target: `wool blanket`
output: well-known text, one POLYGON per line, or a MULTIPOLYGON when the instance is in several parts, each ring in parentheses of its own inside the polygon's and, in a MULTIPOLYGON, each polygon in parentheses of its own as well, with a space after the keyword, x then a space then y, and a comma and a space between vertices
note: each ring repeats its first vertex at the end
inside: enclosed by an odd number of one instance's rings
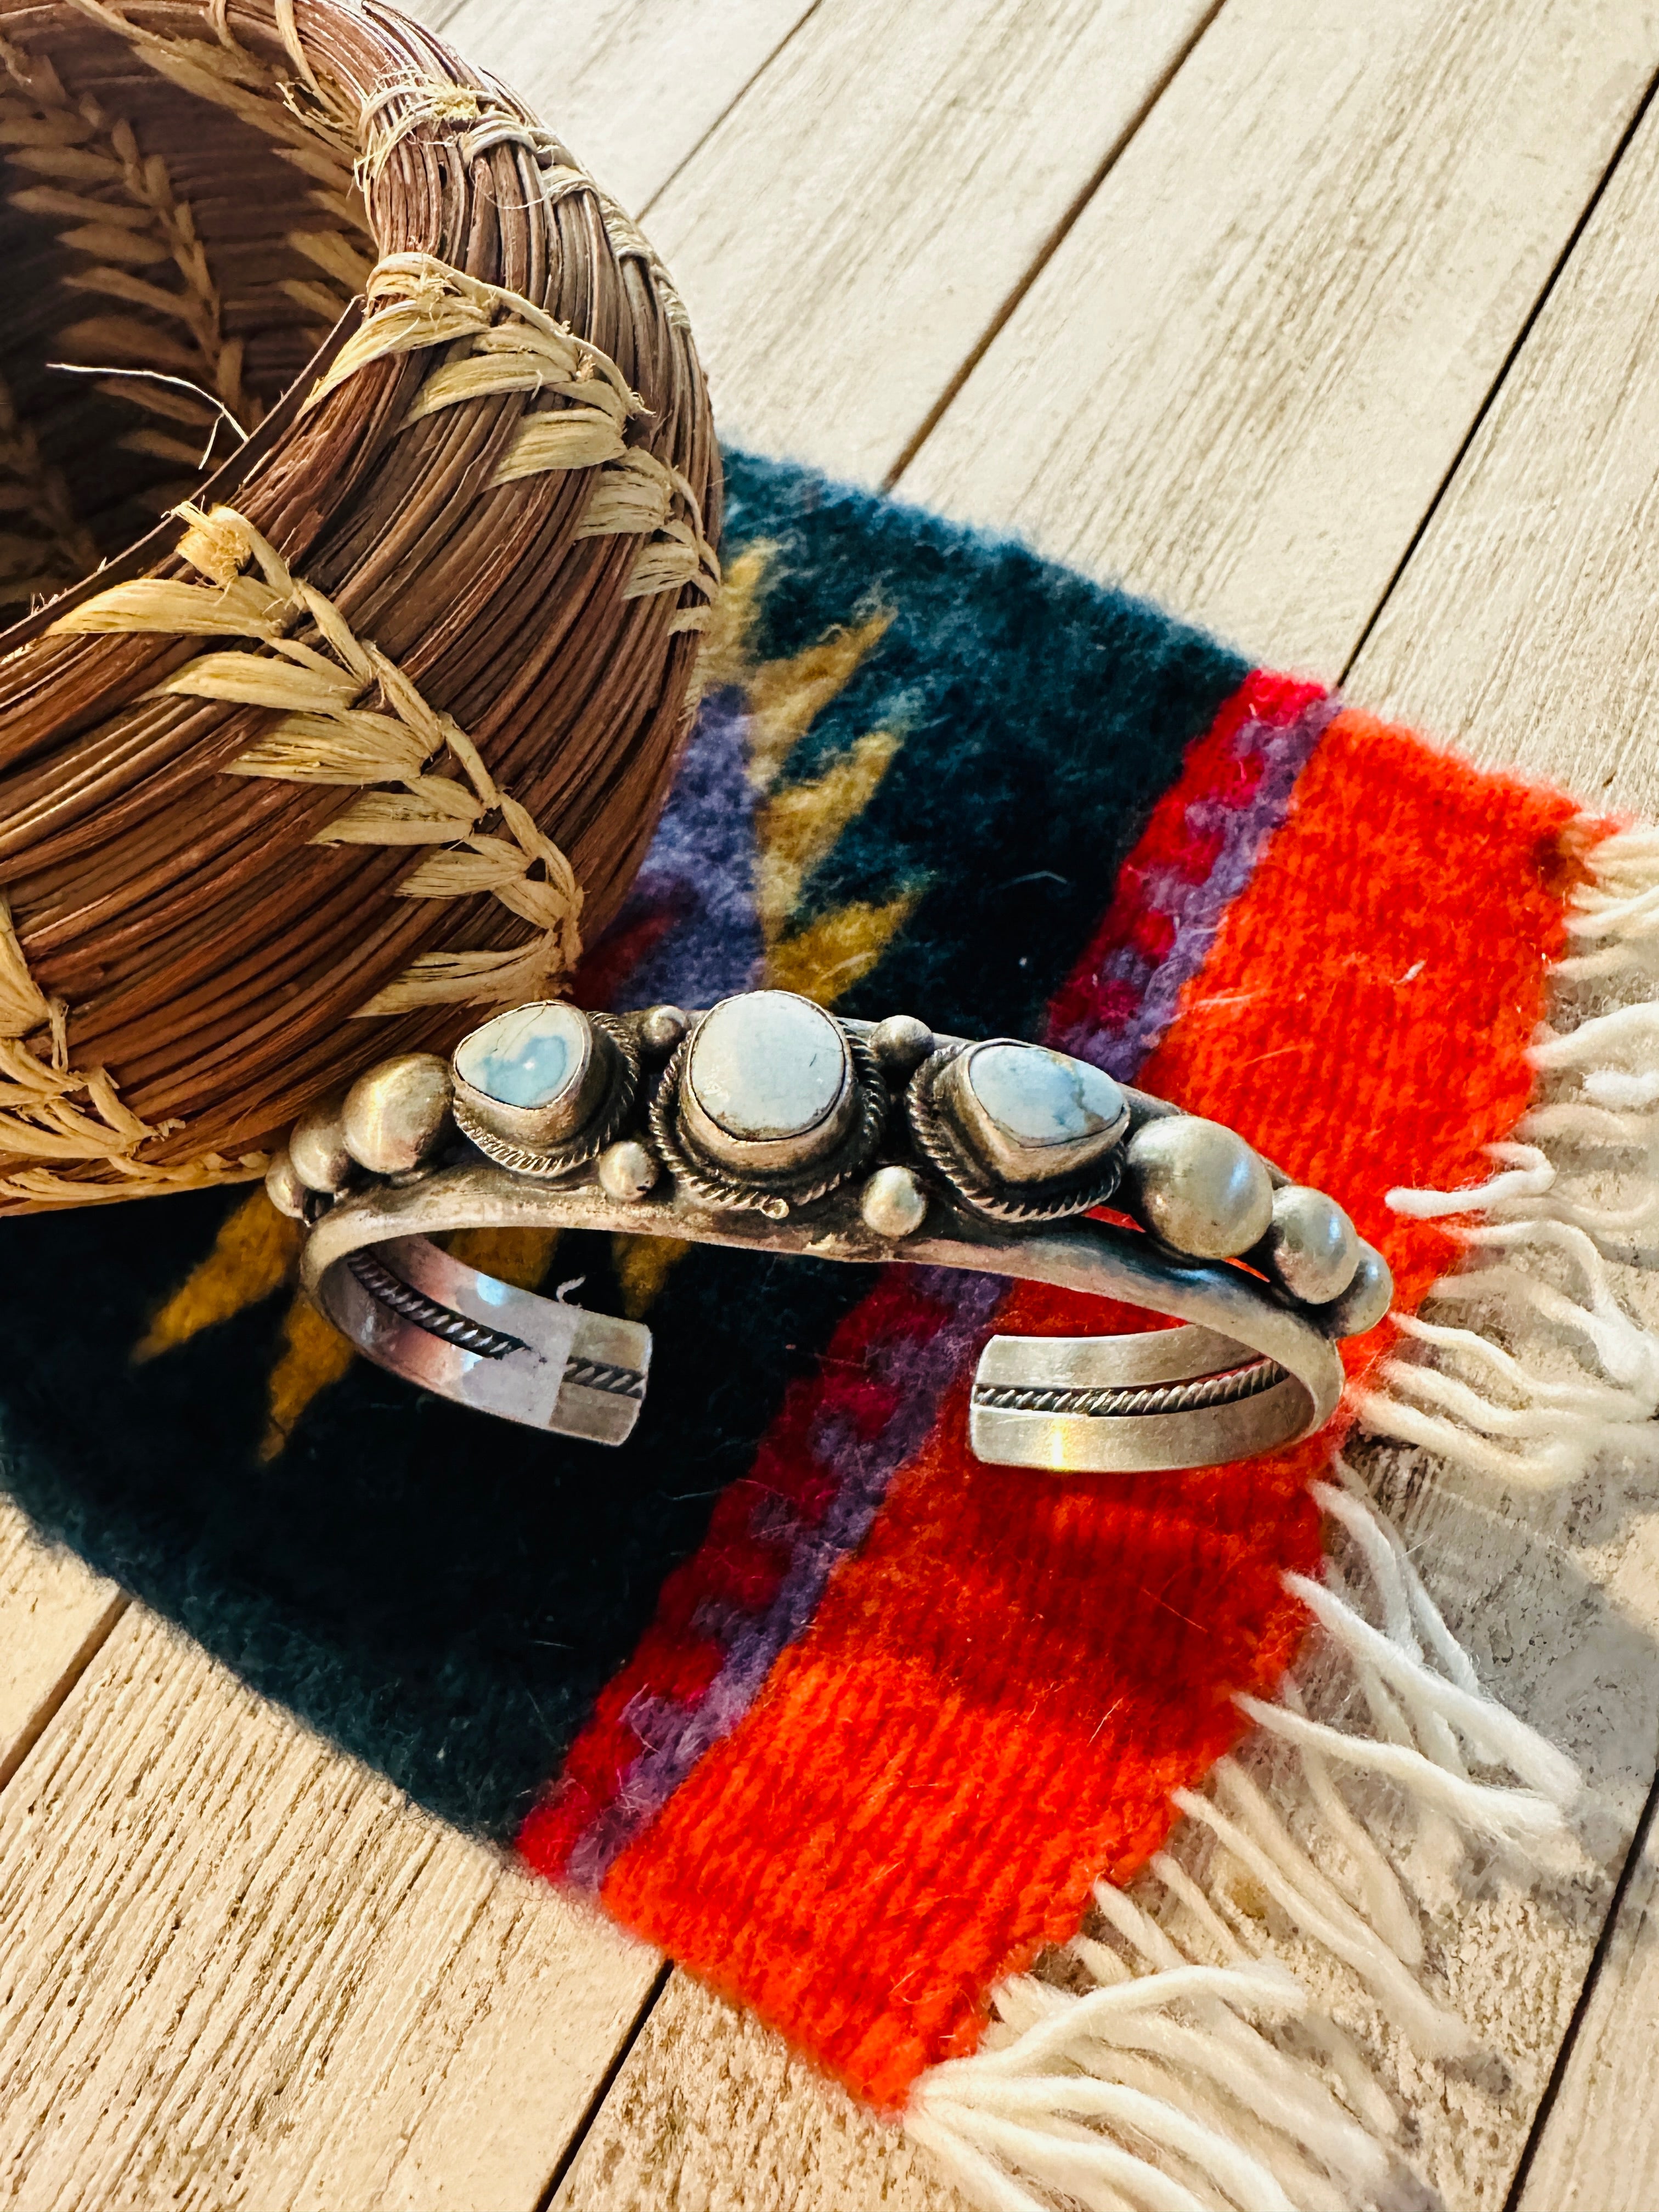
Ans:
MULTIPOLYGON (((1542 1847, 1573 1790, 1571 1768, 1487 1697, 1334 1442, 1354 1420, 1492 1471, 1581 1466, 1571 1429, 1485 1419, 1532 1401, 1513 1335, 1413 1321, 1480 1233, 1559 1218, 1552 1137, 1618 1103, 1620 1040, 1559 1012, 1579 969, 1618 981, 1656 880, 1652 843, 1524 781, 1487 774, 1137 602, 1000 543, 787 465, 731 456, 726 598, 684 767, 629 905, 579 975, 584 1004, 702 1006, 765 981, 865 1018, 912 1012, 944 1032, 1042 1039, 1238 1129, 1292 1175, 1334 1194, 1394 1267, 1397 1316, 1345 1349, 1353 1389, 1333 1432, 1251 1463, 1174 1474, 1054 1477, 979 1464, 966 1446, 968 1382, 986 1336, 1155 1325, 1046 1288, 897 1265, 874 1271, 624 1237, 487 1231, 454 1240, 472 1265, 651 1323, 651 1394, 633 1438, 615 1453, 467 1414, 357 1361, 293 1287, 297 1231, 257 1192, 213 1193, 12 1221, 0 1293, 3 1481, 35 1521, 428 1808, 514 1850, 758 2012, 864 2100, 904 2119, 982 2203, 1291 2203, 1308 2173, 1370 2191, 1393 2155, 1358 2044, 1253 1944, 1244 1876, 1425 2049, 1458 2050, 1468 2033, 1413 1956, 1394 1863, 1401 1805, 1514 1848, 1542 1847), (1298 1688, 1316 1643, 1325 1688, 1298 1688), (1572 1097, 1539 1108, 1551 1068, 1572 1097)), ((1590 1347, 1583 1387, 1640 1400, 1642 1386, 1590 1347)), ((1586 1276, 1549 1291, 1587 1314, 1604 1295, 1586 1276)))

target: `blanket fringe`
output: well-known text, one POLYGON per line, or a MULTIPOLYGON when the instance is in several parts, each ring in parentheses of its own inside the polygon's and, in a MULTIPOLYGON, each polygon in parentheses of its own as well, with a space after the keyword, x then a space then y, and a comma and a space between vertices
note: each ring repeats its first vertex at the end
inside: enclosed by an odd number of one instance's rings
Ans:
MULTIPOLYGON (((1128 1893, 1100 1882, 1086 1932, 993 1994, 994 2020, 978 2053, 930 2069, 914 2087, 905 2125, 985 2212, 1310 2212, 1413 2197, 1395 2144, 1397 2113, 1359 2046, 1309 1988, 1266 1951, 1268 1914, 1304 1960, 1339 1961, 1387 2024, 1425 2059, 1470 2054, 1474 2034, 1425 1979, 1424 1930, 1409 1869, 1452 1863, 1473 1845, 1546 1871, 1570 1862, 1577 1772, 1566 1757, 1486 1692, 1391 1527, 1341 1457, 1313 1492, 1333 1528, 1325 1577, 1285 1577, 1316 1626, 1309 1661, 1275 1702, 1238 1695, 1256 1737, 1174 1802, 1186 1819, 1128 1893)), ((1621 1303, 1612 1270, 1659 1249, 1659 831, 1616 832, 1593 847, 1570 911, 1553 1018, 1533 1047, 1540 1095, 1478 1188, 1390 1193, 1401 1215, 1452 1221, 1468 1264, 1435 1285, 1425 1316, 1396 1315, 1401 1346, 1351 1398, 1362 1429, 1516 1490, 1563 1487, 1610 1455, 1647 1463, 1659 1444, 1659 1339, 1621 1303)))
POLYGON ((1391 1528, 1342 1461, 1313 1493, 1337 1531, 1341 1557, 1322 1582, 1285 1577, 1316 1622, 1323 1719, 1295 1683, 1275 1705, 1241 1693, 1235 1701, 1278 1753, 1271 1796, 1241 1758, 1223 1759, 1201 1790, 1174 1793, 1187 1826, 1128 1893, 1102 1881, 1092 1893, 1101 1932, 1082 1934, 1036 1973, 1012 1978, 993 1995, 996 2021, 981 2052, 930 2069, 914 2089, 905 2125, 987 2212, 1051 2212, 1059 2204, 1181 2212, 1304 2212, 1378 2200, 1395 2172, 1394 2109, 1356 2045, 1282 1964, 1257 1954, 1262 1899, 1300 1939, 1349 1968, 1386 2020, 1424 2057, 1459 2057, 1474 2048, 1470 2030, 1424 1985, 1422 1927, 1380 1805, 1404 1808, 1415 1833, 1485 1844, 1535 1865, 1559 1862, 1579 1778, 1571 1760, 1486 1694, 1391 1528), (1367 1791, 1370 1820, 1343 1795, 1343 1775, 1388 1787, 1367 1791), (1259 1907, 1242 1911, 1231 1892, 1242 1881, 1259 1907), (1187 1864, 1208 1846, 1207 1881, 1187 1864), (1317 1863, 1301 1831, 1322 1838, 1317 1863))
POLYGON ((1565 958, 1553 973, 1565 999, 1593 990, 1595 1007, 1566 1026, 1542 1030, 1531 1054, 1541 1094, 1509 1141, 1488 1147, 1498 1170, 1486 1184, 1462 1191, 1394 1190, 1388 1202, 1406 1217, 1464 1220, 1453 1232, 1468 1250, 1470 1263, 1433 1287, 1432 1305, 1474 1309, 1480 1328, 1396 1315, 1405 1346, 1352 1401, 1369 1432, 1429 1450, 1465 1470, 1516 1489, 1561 1488, 1611 1455, 1650 1464, 1659 1447, 1659 1337, 1628 1314, 1616 1293, 1609 1263, 1648 1261, 1659 1244, 1659 836, 1646 830, 1613 834, 1593 848, 1566 920, 1570 943, 1592 948, 1565 958), (1587 1196, 1585 1183, 1626 1185, 1630 1202, 1612 1203, 1604 1187, 1587 1196))

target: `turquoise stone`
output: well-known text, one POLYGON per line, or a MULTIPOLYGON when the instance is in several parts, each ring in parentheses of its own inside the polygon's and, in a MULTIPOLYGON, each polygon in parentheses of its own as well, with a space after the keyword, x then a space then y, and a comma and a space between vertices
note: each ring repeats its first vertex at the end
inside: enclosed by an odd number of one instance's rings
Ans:
POLYGON ((806 1133, 825 1120, 841 1097, 846 1075, 846 1049, 839 1026, 815 1004, 787 993, 760 992, 723 1001, 705 1017, 696 1030, 689 1057, 686 1079, 704 1113, 730 1135, 742 1141, 771 1141, 806 1133))
POLYGON ((506 1106, 535 1109, 550 1105, 580 1079, 588 1048, 588 1028, 583 1014, 569 1005, 549 1002, 528 1005, 497 1016, 469 1034, 456 1048, 453 1065, 458 1076, 473 1090, 506 1106))
POLYGON ((963 1073, 983 1113, 1012 1140, 1021 1146, 1042 1147, 1074 1144, 1113 1129, 1122 1117, 1126 1103, 1121 1088, 1108 1074, 1093 1066, 1038 1047, 1000 1040, 982 1045, 971 1053, 963 1073))

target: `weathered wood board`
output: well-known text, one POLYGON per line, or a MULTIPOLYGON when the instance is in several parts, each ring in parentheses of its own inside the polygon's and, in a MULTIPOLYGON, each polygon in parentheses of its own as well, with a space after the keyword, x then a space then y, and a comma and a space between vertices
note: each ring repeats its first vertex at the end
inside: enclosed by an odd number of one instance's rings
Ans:
POLYGON ((649 212, 652 234, 685 295, 726 434, 764 452, 787 454, 858 478, 878 481, 923 423, 1048 241, 1213 9, 1209 0, 930 0, 929 6, 894 9, 887 0, 825 0, 649 212))
POLYGON ((1230 0, 902 478, 902 494, 959 516, 1022 530, 1045 552, 1152 594, 1273 662, 1334 678, 1358 641, 1659 63, 1659 14, 1644 0, 1519 0, 1451 9, 1423 0, 1357 9, 1347 0, 1230 0))
POLYGON ((3 1787, 52 1714, 69 1692, 118 1615, 125 1601, 115 1587, 93 1574, 71 1553, 44 1545, 11 1501, 0 1496, 0 1788, 3 1787))
POLYGON ((958 2212, 961 2200, 894 2126, 880 2124, 837 2087, 824 2081, 754 2018, 677 1974, 652 2012, 553 2203, 560 2212, 958 2212))
POLYGON ((1516 2206, 1516 2212, 1648 2212, 1659 2198, 1659 2101, 1653 2094, 1659 2060, 1659 1853, 1651 1833, 1634 1867, 1571 2056, 1516 2206))
POLYGON ((426 2212, 534 2212, 600 2075, 654 1981, 657 1957, 477 1844, 414 1813, 392 1788, 241 1687, 185 1639, 136 1607, 128 1612, 0 1796, 0 2198, 33 2212, 110 2212, 166 2204, 189 2212, 405 2205, 426 2212))
MULTIPOLYGON (((1608 0, 1500 0, 1454 12, 1228 0, 906 472, 905 493, 1034 532, 1044 545, 1218 622, 1264 655, 1335 671, 1364 632, 1659 62, 1659 9, 1608 0)), ((28 1657, 0 1736, 29 1751, 0 1801, 0 1918, 10 1985, 0 2018, 0 2190, 56 2204, 535 2206, 654 1980, 655 1958, 421 1816, 136 1611, 85 1661, 113 1615, 109 1595, 73 1565, 0 1548, 0 1642, 28 1657)), ((471 0, 441 15, 450 37, 526 88, 624 198, 666 190, 654 226, 687 286, 732 429, 874 477, 897 462, 1202 17, 1177 5, 1158 19, 1158 50, 1090 46, 1113 9, 973 6, 929 11, 653 0, 529 15, 471 0)), ((1360 656, 1349 690, 1465 743, 1650 813, 1659 803, 1644 722, 1653 677, 1655 379, 1654 132, 1644 128, 1360 656)), ((1650 1482, 1638 1474, 1571 1505, 1515 1508, 1441 1481, 1407 1497, 1407 1525, 1487 1672, 1540 1724, 1568 1735, 1596 1785, 1601 1858, 1615 1858, 1653 1765, 1659 1536, 1650 1482)), ((677 1977, 635 2045, 557 2199, 562 2205, 939 2209, 951 2201, 908 2151, 744 2018, 677 1977)), ((1535 1897, 1496 1887, 1463 1915, 1459 1990, 1513 2060, 1509 2079, 1419 2082, 1423 2160, 1455 2212, 1500 2203, 1607 1894, 1603 1875, 1535 1897)), ((1641 1883, 1534 2171, 1525 2212, 1651 2202, 1659 2159, 1607 2125, 1608 2082, 1629 2096, 1653 2037, 1641 1883)))
MULTIPOLYGON (((1595 809, 1659 816, 1659 758, 1652 738, 1659 686, 1656 599, 1659 580, 1659 112, 1649 112, 1354 669, 1350 689, 1491 762, 1512 762, 1571 787, 1595 809)), ((1653 1464, 1601 1472, 1571 1498, 1522 1502, 1446 1484, 1409 1516, 1421 1558, 1457 1584, 1463 1633, 1505 1696, 1582 1759, 1595 1791, 1590 1838, 1611 1868, 1620 1860, 1659 1758, 1659 1470, 1653 1464)), ((1650 1838, 1533 2164, 1518 2212, 1637 2212, 1659 2200, 1659 2140, 1650 2122, 1659 2041, 1659 1984, 1650 1963, 1654 1851, 1650 1838)), ((1486 1958, 1490 1984, 1553 1978, 1558 2024, 1578 1991, 1607 1896, 1606 1884, 1541 1900, 1513 1956, 1486 1958)), ((1540 2039, 1535 2087, 1555 2047, 1540 2039)))
POLYGON ((560 0, 426 0, 409 9, 441 33, 465 58, 490 70, 526 97, 625 207, 641 213, 812 8, 812 0, 599 0, 591 6, 560 0))

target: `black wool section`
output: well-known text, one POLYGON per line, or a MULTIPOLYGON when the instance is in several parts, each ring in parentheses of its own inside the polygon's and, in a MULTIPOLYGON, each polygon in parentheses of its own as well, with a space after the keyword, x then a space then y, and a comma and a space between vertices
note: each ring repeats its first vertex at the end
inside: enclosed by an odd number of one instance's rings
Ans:
MULTIPOLYGON (((870 1285, 866 1270, 707 1249, 678 1271, 655 1310, 653 1386, 633 1437, 613 1451, 480 1418, 361 1362, 311 1406, 281 1456, 259 1462, 266 1377, 280 1350, 285 1292, 143 1365, 129 1358, 155 1307, 210 1245, 228 1197, 201 1193, 160 1203, 26 1218, 4 1224, 13 1261, 0 1281, 0 1326, 14 1352, 1 1395, 4 1483, 36 1524, 183 1628, 249 1681, 455 1824, 506 1839, 650 1619, 664 1575, 700 1542, 719 1491, 744 1472, 791 1376, 806 1373, 841 1315, 870 1285)), ((559 1244, 559 1276, 585 1274, 583 1304, 619 1311, 605 1237, 571 1234, 559 1244)))
MULTIPOLYGON (((283 1351, 287 1289, 143 1364, 131 1357, 156 1309, 210 1250, 220 1222, 246 1195, 234 1191, 7 1221, 0 1327, 9 1352, 0 1388, 0 1478, 37 1523, 185 1630, 240 1674, 451 1821, 506 1838, 652 1618, 664 1577, 701 1542, 720 1491, 746 1471, 792 1378, 810 1374, 837 1322, 871 1285, 866 1270, 699 1248, 674 1269, 649 1318, 656 1340, 651 1395, 633 1438, 611 1452, 464 1413, 359 1361, 309 1407, 280 1456, 261 1462, 268 1376, 283 1351)), ((875 798, 809 883, 801 920, 849 902, 916 895, 915 913, 844 1006, 858 1015, 905 1010, 967 1034, 1040 1034, 1042 1010, 1108 904, 1119 865, 1192 740, 1248 672, 1244 662, 1152 610, 1000 544, 793 467, 732 454, 726 555, 759 538, 775 544, 756 642, 763 657, 790 656, 878 607, 894 611, 892 627, 786 765, 798 781, 875 727, 903 738, 875 798)), ((584 1304, 621 1311, 608 1239, 570 1235, 559 1244, 558 1277, 585 1276, 584 1304)))
POLYGON ((1109 903, 1119 869, 1193 740, 1250 672, 1247 661, 1148 604, 1042 561, 1023 544, 953 526, 927 513, 784 464, 728 451, 728 549, 754 539, 774 544, 756 650, 762 658, 794 654, 836 625, 887 610, 895 617, 878 648, 817 720, 787 769, 802 781, 866 730, 887 727, 904 739, 873 800, 809 881, 798 924, 853 899, 883 902, 908 889, 922 894, 909 925, 839 1009, 867 1019, 904 1010, 954 1034, 1041 1036, 1043 1011, 1109 903))

